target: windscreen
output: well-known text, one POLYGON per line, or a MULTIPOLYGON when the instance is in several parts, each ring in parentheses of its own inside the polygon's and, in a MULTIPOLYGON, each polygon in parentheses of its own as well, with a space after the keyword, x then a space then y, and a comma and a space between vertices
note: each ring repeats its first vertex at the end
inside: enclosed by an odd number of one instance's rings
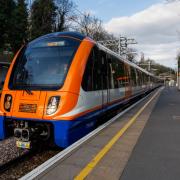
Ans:
POLYGON ((69 68, 75 53, 80 43, 80 41, 70 38, 55 37, 57 38, 49 38, 33 42, 28 45, 22 51, 17 59, 16 63, 13 70, 12 76, 10 82, 10 87, 13 89, 23 89, 28 88, 34 90, 38 90, 59 89, 63 84, 67 74, 69 68))
POLYGON ((3 86, 6 76, 9 66, 10 65, 0 65, 0 90, 2 90, 3 86))

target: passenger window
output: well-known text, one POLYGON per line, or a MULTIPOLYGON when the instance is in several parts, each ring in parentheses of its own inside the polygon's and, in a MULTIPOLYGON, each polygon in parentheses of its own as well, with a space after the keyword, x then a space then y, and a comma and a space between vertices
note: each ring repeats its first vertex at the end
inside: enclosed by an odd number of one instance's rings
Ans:
POLYGON ((99 51, 97 47, 94 47, 91 52, 86 65, 85 71, 83 77, 82 83, 82 87, 85 91, 89 91, 102 90, 103 84, 104 83, 106 82, 102 80, 103 74, 103 69, 102 65, 103 61, 103 57, 99 55, 99 51))
POLYGON ((85 71, 83 77, 82 84, 82 88, 86 91, 92 91, 93 89, 93 64, 94 66, 93 60, 93 56, 92 51, 87 62, 85 71))
POLYGON ((108 75, 109 89, 114 89, 114 76, 113 78, 115 71, 114 73, 113 60, 111 56, 109 56, 108 59, 108 75))
POLYGON ((125 84, 128 84, 125 86, 129 85, 130 81, 130 66, 127 64, 124 65, 125 69, 125 84))
POLYGON ((125 73, 125 68, 124 62, 123 62, 116 57, 112 55, 100 50, 99 51, 97 47, 94 47, 89 57, 84 74, 82 84, 82 88, 86 91, 92 91, 106 89, 108 88, 111 89, 124 87, 128 82, 129 84, 129 69, 128 71, 127 69, 125 73))
POLYGON ((100 52, 99 51, 97 47, 96 46, 93 50, 94 54, 93 59, 94 63, 93 70, 93 88, 94 86, 93 90, 102 90, 103 84, 103 78, 102 80, 103 75, 103 71, 102 71, 103 69, 102 64, 103 60, 104 60, 102 55, 99 55, 100 52))
POLYGON ((116 78, 118 82, 118 87, 121 88, 119 87, 124 87, 125 85, 126 77, 125 73, 124 64, 123 62, 117 59, 118 60, 116 70, 116 78))
POLYGON ((109 74, 108 70, 109 72, 108 67, 108 58, 106 57, 106 53, 102 51, 99 52, 101 52, 100 55, 100 60, 101 64, 100 67, 102 75, 101 73, 102 78, 101 76, 102 83, 102 87, 104 87, 101 89, 108 89, 109 84, 108 81, 109 83, 108 78, 108 72, 109 74))
POLYGON ((118 88, 119 87, 118 78, 118 71, 120 70, 119 67, 118 63, 120 63, 118 61, 120 60, 114 59, 113 58, 112 68, 112 72, 114 84, 114 88, 118 88))
POLYGON ((131 81, 132 79, 131 83, 132 81, 132 86, 136 86, 137 82, 136 81, 136 72, 134 67, 131 67, 131 81))

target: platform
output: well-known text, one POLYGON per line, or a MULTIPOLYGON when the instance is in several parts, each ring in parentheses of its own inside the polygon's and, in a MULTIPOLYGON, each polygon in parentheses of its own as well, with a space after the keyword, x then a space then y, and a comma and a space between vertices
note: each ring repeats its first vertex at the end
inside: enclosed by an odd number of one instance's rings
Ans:
POLYGON ((74 150, 66 156, 40 173, 40 169, 36 169, 28 175, 21 179, 41 179, 45 180, 52 179, 60 179, 64 180, 71 179, 85 179, 94 180, 101 179, 114 180, 118 179, 125 180, 157 180, 161 179, 166 180, 173 180, 180 179, 180 173, 179 169, 180 165, 180 112, 179 108, 180 102, 180 92, 174 88, 167 88, 163 89, 159 89, 154 92, 147 98, 118 119, 95 136, 74 150), (32 173, 36 174, 34 177, 32 173))
POLYGON ((175 88, 167 88, 163 90, 163 91, 156 105, 140 138, 139 139, 137 144, 127 164, 121 177, 121 180, 142 180, 140 179, 147 180, 180 180, 180 168, 179 170, 180 164, 180 92, 175 88))

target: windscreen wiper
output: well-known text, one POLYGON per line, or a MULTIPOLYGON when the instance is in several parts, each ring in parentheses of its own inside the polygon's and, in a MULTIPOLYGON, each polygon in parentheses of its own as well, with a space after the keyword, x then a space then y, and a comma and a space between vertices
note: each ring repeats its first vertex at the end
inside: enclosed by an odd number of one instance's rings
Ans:
POLYGON ((27 94, 32 95, 34 94, 32 93, 31 89, 26 87, 24 90, 25 90, 27 94))

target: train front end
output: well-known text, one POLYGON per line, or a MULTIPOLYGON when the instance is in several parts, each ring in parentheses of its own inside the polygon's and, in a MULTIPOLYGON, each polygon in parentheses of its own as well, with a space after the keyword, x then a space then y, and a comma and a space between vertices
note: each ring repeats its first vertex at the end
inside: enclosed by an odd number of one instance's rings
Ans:
POLYGON ((73 109, 76 105, 79 98, 79 93, 84 69, 87 57, 93 45, 93 43, 89 41, 82 35, 73 33, 53 33, 42 37, 41 37, 31 42, 25 46, 18 52, 13 61, 8 72, 1 97, 0 118, 0 139, 3 139, 8 136, 15 136, 17 141, 16 142, 17 147, 30 149, 37 144, 43 142, 55 142, 55 144, 61 147, 66 147, 74 141, 69 139, 67 134, 74 118, 71 117, 67 118, 64 115, 73 109))

